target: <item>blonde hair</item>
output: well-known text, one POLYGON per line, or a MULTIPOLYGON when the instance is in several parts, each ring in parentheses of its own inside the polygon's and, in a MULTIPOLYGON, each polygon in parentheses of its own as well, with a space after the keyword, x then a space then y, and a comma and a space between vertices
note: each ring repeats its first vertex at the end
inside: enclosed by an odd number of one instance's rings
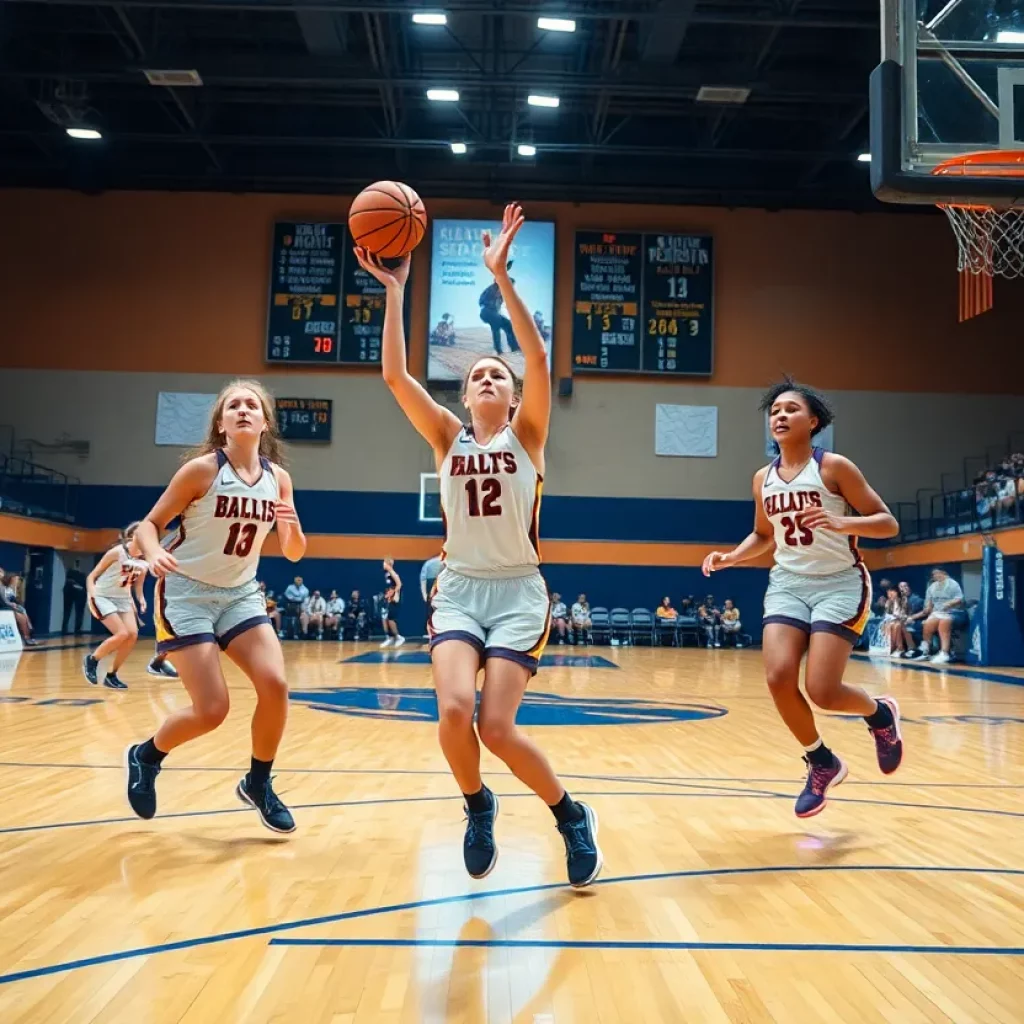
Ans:
POLYGON ((141 521, 133 521, 123 528, 120 532, 119 540, 122 545, 127 546, 141 524, 141 521))
POLYGON ((259 455, 282 467, 285 463, 284 446, 279 433, 273 396, 259 381, 252 379, 236 379, 231 381, 222 388, 212 409, 206 436, 202 443, 185 454, 185 461, 210 454, 224 447, 227 440, 226 436, 219 426, 227 396, 234 389, 243 388, 254 393, 259 399, 264 417, 266 428, 261 435, 259 445, 259 455))

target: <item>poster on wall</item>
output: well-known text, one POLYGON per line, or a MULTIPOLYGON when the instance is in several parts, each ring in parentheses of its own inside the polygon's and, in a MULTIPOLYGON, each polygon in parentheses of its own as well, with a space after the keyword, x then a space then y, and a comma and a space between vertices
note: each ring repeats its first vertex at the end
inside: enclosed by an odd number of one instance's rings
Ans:
MULTIPOLYGON (((482 355, 501 354, 520 376, 524 371, 524 359, 498 288, 482 260, 484 231, 498 234, 501 220, 433 220, 427 380, 433 383, 460 382, 471 364, 482 355)), ((526 221, 510 249, 510 275, 548 346, 550 366, 554 296, 555 231, 553 223, 526 221)))

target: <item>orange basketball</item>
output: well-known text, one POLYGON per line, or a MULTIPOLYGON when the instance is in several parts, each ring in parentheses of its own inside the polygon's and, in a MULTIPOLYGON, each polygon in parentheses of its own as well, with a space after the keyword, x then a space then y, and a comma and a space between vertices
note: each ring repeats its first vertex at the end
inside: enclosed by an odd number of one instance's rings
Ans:
POLYGON ((354 198, 349 213, 349 228, 355 243, 382 258, 401 257, 416 247, 422 239, 426 226, 426 213, 424 204, 415 191, 407 185, 393 181, 379 181, 367 187, 354 198))

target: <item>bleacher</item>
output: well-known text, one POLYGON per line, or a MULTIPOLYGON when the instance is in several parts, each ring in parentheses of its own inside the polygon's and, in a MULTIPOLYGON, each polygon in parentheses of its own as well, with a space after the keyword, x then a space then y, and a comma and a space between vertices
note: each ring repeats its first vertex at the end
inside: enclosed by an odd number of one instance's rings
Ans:
POLYGON ((81 483, 80 479, 12 454, 0 453, 0 512, 68 524, 75 523, 81 483))

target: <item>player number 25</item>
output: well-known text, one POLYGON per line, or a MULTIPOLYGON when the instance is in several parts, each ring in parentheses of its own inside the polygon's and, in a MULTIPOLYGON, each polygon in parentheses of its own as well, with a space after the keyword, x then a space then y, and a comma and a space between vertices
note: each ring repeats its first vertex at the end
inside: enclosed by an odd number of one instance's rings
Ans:
POLYGON ((502 514, 502 510, 498 500, 501 494, 501 485, 500 480, 493 478, 485 478, 479 484, 476 478, 470 478, 465 484, 468 500, 470 517, 489 516, 497 516, 502 514))
POLYGON ((237 522, 230 526, 227 539, 223 551, 225 555, 245 556, 251 551, 257 531, 257 526, 253 523, 242 524, 237 522))
POLYGON ((792 516, 785 516, 780 520, 785 529, 784 541, 789 546, 808 546, 813 544, 814 539, 813 532, 802 526, 792 516))

